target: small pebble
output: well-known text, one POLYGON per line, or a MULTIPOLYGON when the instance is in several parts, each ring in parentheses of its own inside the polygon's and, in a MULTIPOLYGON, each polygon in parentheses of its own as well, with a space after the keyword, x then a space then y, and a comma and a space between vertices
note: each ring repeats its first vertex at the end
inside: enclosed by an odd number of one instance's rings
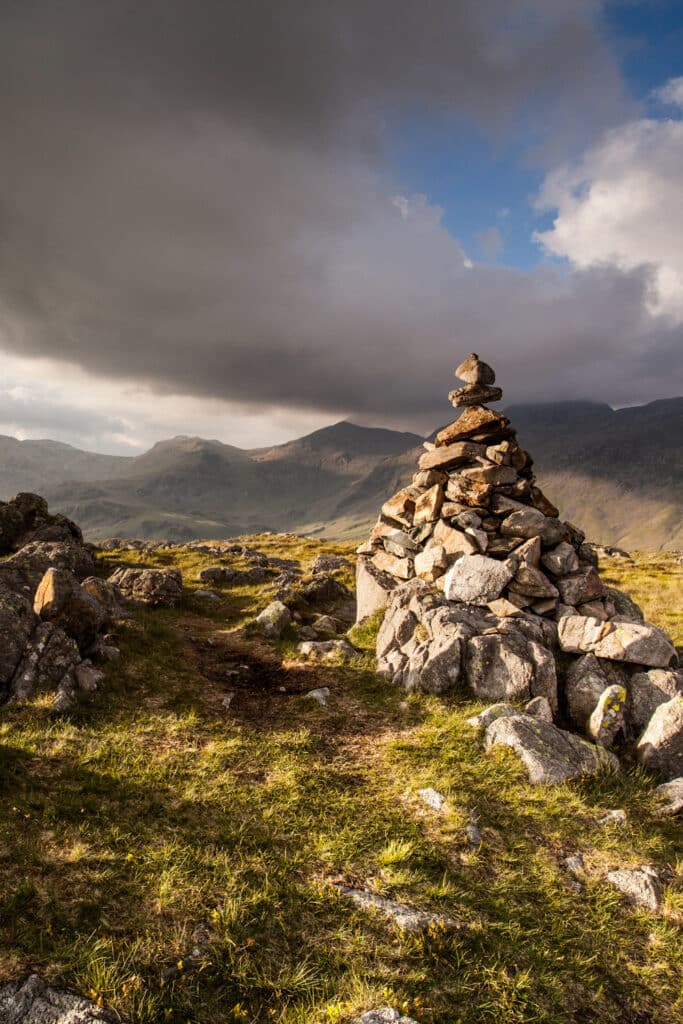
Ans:
POLYGON ((330 692, 329 687, 321 687, 312 690, 307 693, 306 696, 315 700, 320 704, 318 705, 325 707, 328 703, 328 699, 330 692))
POLYGON ((434 810, 441 811, 446 803, 446 799, 441 793, 430 787, 418 790, 418 795, 425 804, 434 810))

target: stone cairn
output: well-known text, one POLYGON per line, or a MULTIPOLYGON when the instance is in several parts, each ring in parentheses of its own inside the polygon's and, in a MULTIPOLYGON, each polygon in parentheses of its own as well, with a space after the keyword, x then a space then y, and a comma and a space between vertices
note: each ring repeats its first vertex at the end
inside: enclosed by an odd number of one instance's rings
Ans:
POLYGON ((466 383, 448 396, 462 415, 427 442, 411 484, 385 502, 369 540, 358 549, 357 592, 359 621, 385 607, 386 611, 377 639, 378 671, 405 689, 445 694, 464 683, 479 700, 500 702, 479 716, 477 724, 486 728, 486 744, 504 743, 519 753, 533 781, 557 781, 619 763, 605 748, 634 749, 639 761, 669 779, 683 775, 683 677, 674 646, 662 630, 644 621, 643 613, 628 596, 602 583, 594 551, 578 528, 558 518, 558 511, 536 485, 530 455, 521 448, 508 418, 486 405, 503 398, 492 368, 472 353, 455 372, 466 383), (523 711, 508 702, 526 702, 523 711))

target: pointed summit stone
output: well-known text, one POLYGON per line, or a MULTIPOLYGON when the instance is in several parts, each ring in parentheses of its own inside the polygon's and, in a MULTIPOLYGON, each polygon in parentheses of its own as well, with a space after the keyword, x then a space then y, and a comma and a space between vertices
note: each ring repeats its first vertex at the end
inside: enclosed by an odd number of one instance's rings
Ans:
POLYGON ((490 385, 495 383, 495 373, 492 367, 480 360, 476 353, 471 353, 468 358, 461 363, 455 370, 455 376, 469 384, 490 385))

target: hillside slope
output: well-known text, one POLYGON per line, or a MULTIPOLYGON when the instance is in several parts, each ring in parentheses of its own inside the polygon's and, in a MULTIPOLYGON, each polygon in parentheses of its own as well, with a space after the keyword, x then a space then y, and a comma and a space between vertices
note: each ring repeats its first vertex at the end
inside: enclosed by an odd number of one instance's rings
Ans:
MULTIPOLYGON (((44 491, 52 506, 82 523, 89 537, 130 536, 184 540, 196 537, 223 537, 267 530, 286 530, 352 538, 365 533, 385 498, 410 479, 421 449, 420 436, 341 422, 286 444, 247 451, 217 441, 182 436, 158 443, 145 454, 132 458, 97 455, 52 442, 0 438, 0 497, 7 498, 20 489, 44 491)), ((606 405, 582 402, 516 406, 506 409, 518 431, 520 441, 533 455, 540 484, 567 517, 581 526, 595 541, 630 547, 683 548, 683 397, 615 411, 606 405)))

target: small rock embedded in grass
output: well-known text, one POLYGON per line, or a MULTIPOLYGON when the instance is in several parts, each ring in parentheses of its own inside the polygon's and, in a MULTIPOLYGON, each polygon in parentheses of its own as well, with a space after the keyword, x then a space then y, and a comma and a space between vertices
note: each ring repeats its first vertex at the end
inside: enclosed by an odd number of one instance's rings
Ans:
POLYGON ((441 793, 430 787, 418 790, 418 795, 424 803, 432 809, 438 812, 443 810, 446 803, 446 799, 441 793))
POLYGON ((233 692, 229 693, 223 698, 222 705, 225 709, 225 710, 229 710, 235 695, 233 692))
POLYGON ((351 565, 350 561, 346 557, 324 554, 320 554, 314 560, 311 567, 311 574, 327 573, 336 571, 351 565))
POLYGON ((254 623, 259 632, 266 638, 272 640, 279 640, 291 623, 291 614, 286 605, 279 601, 273 601, 257 616, 254 623))
POLYGON ((610 825, 624 826, 627 822, 627 817, 626 812, 622 809, 609 809, 606 813, 598 822, 599 825, 604 826, 612 826, 610 825))
POLYGON ((560 860, 560 865, 566 872, 572 876, 569 885, 575 892, 579 892, 583 891, 586 874, 583 856, 578 852, 573 854, 569 854, 560 860))
POLYGON ((471 812, 469 823, 466 828, 466 834, 469 846, 473 852, 476 852, 482 844, 482 836, 479 824, 479 813, 475 810, 471 812))
POLYGON ((413 1018, 403 1016, 395 1009, 388 1007, 367 1011, 358 1018, 354 1020, 353 1024, 418 1024, 413 1018))
POLYGON ((657 816, 666 816, 680 814, 683 810, 683 776, 660 785, 655 788, 655 794, 660 802, 656 812, 657 816))
POLYGON ((339 657, 346 659, 353 657, 358 653, 355 648, 345 640, 329 640, 320 642, 306 641, 298 645, 298 651, 302 654, 308 657, 325 660, 331 659, 335 657, 339 657))
POLYGON ((213 603, 219 602, 221 598, 213 591, 200 589, 195 591, 195 597, 213 603))
POLYGON ((315 700, 320 706, 324 707, 328 705, 328 700, 330 693, 329 687, 321 687, 312 690, 306 693, 306 697, 315 700))
POLYGON ((606 876, 608 883, 618 890, 627 898, 628 902, 654 912, 658 910, 661 900, 662 890, 658 871, 651 866, 643 865, 637 869, 622 869, 611 871, 606 876))
POLYGON ((74 673, 77 685, 80 690, 87 693, 95 693, 105 678, 104 672, 95 668, 90 661, 86 659, 76 666, 74 673))
POLYGON ((401 931, 408 932, 421 932, 433 929, 450 930, 466 927, 466 923, 462 920, 439 914, 420 910, 394 901, 363 889, 355 889, 336 883, 333 887, 341 894, 347 897, 360 908, 366 910, 375 910, 394 922, 401 931))

